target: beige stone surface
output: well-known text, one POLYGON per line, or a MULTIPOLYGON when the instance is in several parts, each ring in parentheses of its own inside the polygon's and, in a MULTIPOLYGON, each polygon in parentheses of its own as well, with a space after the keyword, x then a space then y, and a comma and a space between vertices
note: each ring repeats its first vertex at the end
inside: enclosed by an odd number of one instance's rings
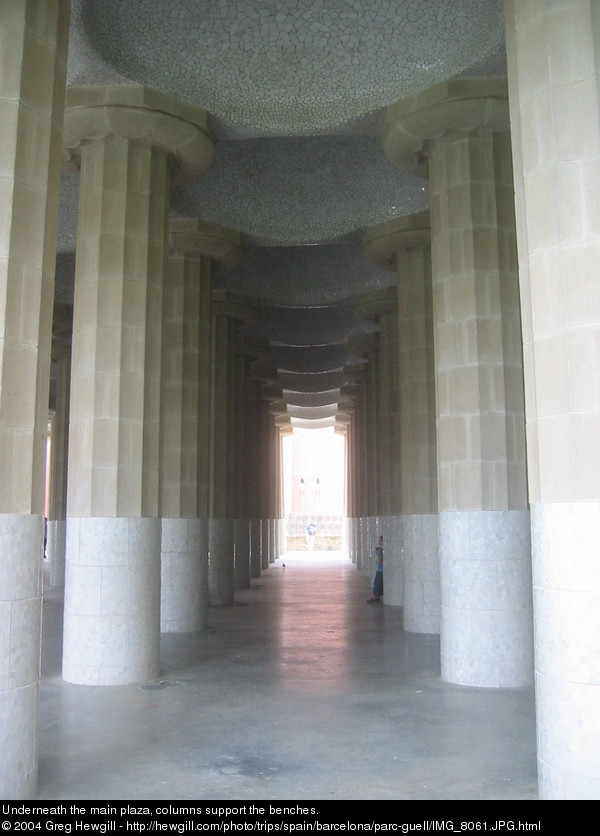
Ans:
POLYGON ((489 130, 475 129, 460 135, 456 133, 427 143, 431 192, 433 299, 435 345, 439 486, 440 509, 519 508, 526 505, 525 460, 522 392, 513 384, 507 385, 521 370, 520 337, 513 211, 507 196, 511 186, 510 144, 506 136, 489 130))
POLYGON ((510 51, 511 119, 514 134, 513 153, 522 172, 515 183, 520 262, 521 304, 524 324, 525 386, 527 407, 529 492, 531 501, 597 500, 598 496, 597 466, 600 461, 600 441, 597 434, 600 380, 597 358, 600 341, 600 303, 597 291, 597 265, 600 252, 600 233, 596 219, 600 196, 598 161, 600 157, 600 129, 597 90, 598 60, 597 56, 598 18, 589 2, 577 2, 546 8, 534 3, 527 11, 510 2, 507 12, 511 24, 510 51))
POLYGON ((71 427, 69 454, 69 513, 76 516, 156 516, 158 511, 160 368, 162 330, 162 288, 166 248, 169 169, 165 153, 134 141, 113 136, 83 147, 82 156, 80 223, 74 310, 71 427))

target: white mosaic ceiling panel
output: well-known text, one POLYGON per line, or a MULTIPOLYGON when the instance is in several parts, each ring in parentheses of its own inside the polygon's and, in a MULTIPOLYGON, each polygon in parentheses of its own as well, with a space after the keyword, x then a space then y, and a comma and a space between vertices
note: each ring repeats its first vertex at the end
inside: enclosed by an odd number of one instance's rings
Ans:
POLYGON ((326 245, 315 247, 268 247, 247 249, 239 267, 216 276, 215 282, 218 286, 234 292, 262 298, 267 304, 303 307, 326 306, 354 296, 359 293, 386 287, 395 282, 394 274, 367 261, 360 238, 355 238, 346 243, 326 245))
POLYGON ((320 133, 377 110, 406 95, 483 62, 496 54, 503 41, 503 0, 340 0, 281 0, 261 3, 254 0, 196 0, 73 0, 74 47, 69 68, 70 82, 88 82, 89 67, 79 58, 86 42, 95 54, 94 72, 117 73, 198 103, 214 115, 265 133, 286 134, 320 133))
POLYGON ((234 226, 258 244, 292 245, 321 243, 391 218, 427 210, 429 201, 428 182, 392 165, 383 153, 380 136, 282 138, 218 143, 215 163, 201 177, 174 190, 172 200, 173 208, 185 215, 198 217, 225 226, 234 226))

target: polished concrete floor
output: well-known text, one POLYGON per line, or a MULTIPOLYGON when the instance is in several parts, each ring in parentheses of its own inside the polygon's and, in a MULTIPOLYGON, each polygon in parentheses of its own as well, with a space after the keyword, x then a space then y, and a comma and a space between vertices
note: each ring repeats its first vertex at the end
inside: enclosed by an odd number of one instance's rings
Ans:
POLYGON ((204 633, 161 636, 161 675, 156 681, 140 685, 95 688, 66 683, 61 679, 62 590, 45 587, 41 694, 40 698, 38 799, 62 800, 180 800, 358 799, 537 800, 534 689, 489 690, 456 686, 440 680, 439 636, 403 633, 401 609, 367 602, 371 583, 342 554, 296 552, 278 559, 248 590, 238 592, 233 606, 210 609, 210 629, 204 633))

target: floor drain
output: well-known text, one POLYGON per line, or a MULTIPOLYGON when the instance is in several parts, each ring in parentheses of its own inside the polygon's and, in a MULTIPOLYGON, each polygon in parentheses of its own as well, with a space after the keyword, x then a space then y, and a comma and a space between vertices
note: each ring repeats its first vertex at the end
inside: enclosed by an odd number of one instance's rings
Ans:
POLYGON ((169 687, 176 686, 180 686, 184 684, 182 681, 174 680, 160 680, 162 681, 148 683, 140 686, 140 690, 161 690, 169 687))

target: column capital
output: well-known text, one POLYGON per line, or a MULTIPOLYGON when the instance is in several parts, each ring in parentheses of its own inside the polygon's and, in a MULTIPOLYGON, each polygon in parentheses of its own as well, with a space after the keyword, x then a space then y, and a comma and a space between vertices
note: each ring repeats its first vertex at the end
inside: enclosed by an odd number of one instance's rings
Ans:
POLYGON ((358 295, 355 299, 355 308, 357 315, 366 320, 376 322, 382 314, 394 311, 397 307, 397 288, 395 285, 358 295))
POLYGON ((279 414, 274 417, 274 424, 276 428, 278 428, 280 433, 284 431, 289 432, 293 432, 293 428, 290 416, 283 414, 279 414))
POLYGON ((242 237, 239 231, 221 226, 194 218, 185 218, 171 218, 169 222, 169 246, 171 251, 187 255, 194 254, 209 257, 224 269, 231 269, 235 267, 241 262, 243 255, 242 237))
POLYGON ((400 167, 426 174, 427 141, 438 138, 449 133, 463 133, 480 128, 508 132, 510 127, 509 118, 507 83, 505 79, 487 79, 451 79, 426 90, 392 104, 387 108, 383 132, 383 150, 390 161, 400 167))
MULTIPOLYGON (((347 343, 349 353, 356 357, 365 358, 377 350, 379 346, 379 336, 377 331, 357 335, 349 337, 347 343)), ((366 363, 359 367, 356 363, 344 369, 344 378, 349 380, 351 375, 359 375, 363 374, 366 367, 366 363)))
POLYGON ((368 229, 365 239, 365 255, 371 262, 388 269, 396 270, 396 258, 398 254, 410 250, 419 250, 430 246, 431 239, 430 218, 428 211, 393 219, 377 225, 368 229))
POLYGON ((269 341, 263 338, 256 336, 251 336, 243 332, 239 332, 237 337, 236 350, 236 354, 248 357, 254 360, 265 360, 270 358, 271 351, 269 341))
POLYGON ((198 175, 212 164, 215 154, 208 113, 201 108, 173 98, 143 85, 125 86, 72 87, 67 89, 63 133, 63 143, 65 168, 79 171, 82 148, 87 144, 103 140, 112 135, 146 143, 163 149, 171 161, 172 179, 175 184, 198 175))
POLYGON ((213 289, 212 294, 212 312, 214 316, 229 317, 237 320, 242 324, 246 325, 251 323, 257 318, 258 312, 258 300, 253 297, 243 295, 221 289, 213 289))

